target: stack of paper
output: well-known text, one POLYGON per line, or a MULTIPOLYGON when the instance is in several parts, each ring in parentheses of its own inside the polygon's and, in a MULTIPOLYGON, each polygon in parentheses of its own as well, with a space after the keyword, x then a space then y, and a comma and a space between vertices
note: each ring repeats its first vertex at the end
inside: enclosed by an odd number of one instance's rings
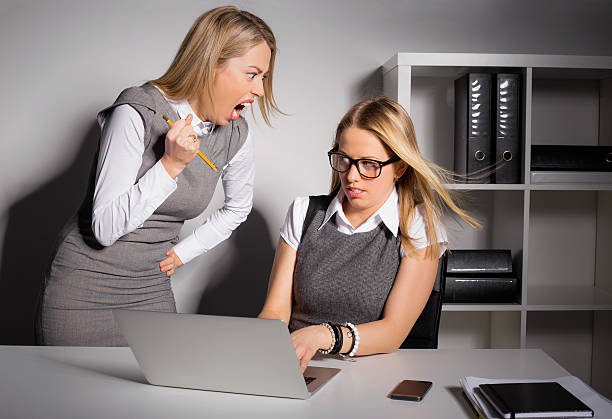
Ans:
POLYGON ((468 376, 460 378, 459 381, 467 397, 480 415, 484 418, 491 419, 496 419, 500 418, 495 409, 489 404, 480 391, 479 386, 481 384, 532 382, 557 382, 567 389, 571 393, 592 409, 595 412, 593 418, 607 419, 612 418, 612 402, 599 394, 575 376, 567 376, 554 379, 544 380, 510 379, 492 379, 468 376))

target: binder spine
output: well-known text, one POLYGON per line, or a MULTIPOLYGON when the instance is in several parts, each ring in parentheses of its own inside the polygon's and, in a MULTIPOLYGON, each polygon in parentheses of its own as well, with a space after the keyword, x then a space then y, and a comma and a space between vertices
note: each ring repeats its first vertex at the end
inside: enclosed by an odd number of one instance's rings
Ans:
POLYGON ((532 171, 563 171, 612 172, 612 146, 599 145, 595 146, 563 145, 532 145, 531 168, 532 171))
POLYGON ((517 278, 497 277, 478 278, 472 277, 463 277, 447 276, 446 278, 443 302, 452 303, 516 303, 518 299, 518 283, 517 278))
POLYGON ((452 250, 447 259, 445 281, 444 302, 451 303, 516 303, 519 299, 519 279, 514 275, 511 251, 507 249, 473 249, 471 250, 452 250))
POLYGON ((492 162, 491 147, 491 74, 470 73, 455 81, 455 169, 458 174, 467 176, 467 183, 491 183, 490 171, 492 162))
POLYGON ((494 124, 493 147, 495 151, 495 163, 496 169, 494 173, 495 183, 505 184, 520 183, 520 132, 520 76, 516 74, 509 74, 501 73, 496 75, 494 107, 494 124))
POLYGON ((511 250, 507 249, 474 249, 472 250, 452 250, 447 259, 446 271, 447 275, 465 276, 468 275, 496 275, 494 276, 513 274, 511 250))
POLYGON ((468 139, 467 171, 471 178, 470 183, 490 183, 491 177, 487 172, 490 168, 492 161, 490 142, 491 100, 491 75, 485 74, 471 73, 469 77, 468 94, 469 92, 468 139))

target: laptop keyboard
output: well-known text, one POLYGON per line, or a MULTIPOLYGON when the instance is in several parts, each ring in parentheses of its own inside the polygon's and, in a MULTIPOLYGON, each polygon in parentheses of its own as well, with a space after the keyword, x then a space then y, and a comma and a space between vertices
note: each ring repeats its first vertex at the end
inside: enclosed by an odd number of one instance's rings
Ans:
POLYGON ((307 386, 309 384, 316 379, 316 377, 310 377, 304 376, 304 379, 307 386))

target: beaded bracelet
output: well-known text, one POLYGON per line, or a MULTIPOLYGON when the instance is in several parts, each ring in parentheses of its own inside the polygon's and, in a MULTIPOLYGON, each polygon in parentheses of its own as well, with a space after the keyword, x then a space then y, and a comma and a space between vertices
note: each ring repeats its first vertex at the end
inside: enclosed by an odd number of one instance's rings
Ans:
POLYGON ((331 334, 332 340, 332 342, 329 348, 330 349, 325 350, 323 349, 319 349, 319 351, 323 354, 328 354, 332 351, 335 346, 336 342, 335 336, 335 332, 331 325, 327 323, 321 323, 320 325, 327 327, 331 334))
POLYGON ((334 330, 335 334, 336 341, 334 346, 330 352, 329 353, 330 355, 334 355, 339 353, 343 345, 343 334, 340 325, 331 323, 330 324, 334 330))
POLYGON ((359 334, 357 329, 353 324, 349 322, 346 322, 342 325, 348 327, 350 330, 348 335, 353 337, 353 341, 350 349, 348 353, 349 354, 339 354, 343 357, 353 357, 358 349, 359 343, 360 337, 359 339, 359 334))

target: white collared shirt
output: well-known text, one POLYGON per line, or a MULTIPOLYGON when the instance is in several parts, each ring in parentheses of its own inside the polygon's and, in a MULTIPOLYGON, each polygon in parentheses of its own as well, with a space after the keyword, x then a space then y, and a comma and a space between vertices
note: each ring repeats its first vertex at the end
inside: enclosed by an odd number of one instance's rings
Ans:
MULTIPOLYGON (((382 222, 396 238, 399 232, 399 201, 397 192, 394 188, 384 204, 364 222, 356 228, 351 225, 343 211, 342 204, 344 197, 342 190, 338 192, 328 207, 323 221, 319 229, 329 222, 335 213, 335 226, 339 232, 349 235, 368 232, 376 228, 382 222)), ((301 240, 303 226, 309 203, 309 197, 297 197, 289 207, 284 223, 281 229, 281 236, 290 247, 297 251, 301 240)), ((427 247, 430 243, 427 238, 427 225, 424 204, 416 205, 415 216, 409 234, 413 239, 413 243, 416 249, 427 247)), ((447 235, 443 226, 437 226, 437 239, 441 246, 440 257, 447 248, 447 235)), ((401 257, 406 256, 402 248, 401 257)))
MULTIPOLYGON (((177 182, 167 173, 160 160, 154 165, 136 182, 136 177, 141 166, 144 149, 144 124, 138 112, 129 105, 119 105, 101 122, 102 134, 100 144, 93 207, 92 228, 97 239, 104 245, 108 246, 124 235, 140 227, 153 213, 177 188, 177 182)), ((221 177, 225 196, 224 205, 212 213, 205 222, 175 246, 174 250, 184 264, 197 256, 209 250, 230 236, 233 230, 246 219, 252 207, 254 174, 254 145, 250 129, 245 143, 227 165, 223 169, 221 177)), ((203 143, 216 126, 212 123, 201 121, 196 115, 187 101, 179 102, 167 101, 183 120, 190 112, 193 116, 192 127, 203 143)))

